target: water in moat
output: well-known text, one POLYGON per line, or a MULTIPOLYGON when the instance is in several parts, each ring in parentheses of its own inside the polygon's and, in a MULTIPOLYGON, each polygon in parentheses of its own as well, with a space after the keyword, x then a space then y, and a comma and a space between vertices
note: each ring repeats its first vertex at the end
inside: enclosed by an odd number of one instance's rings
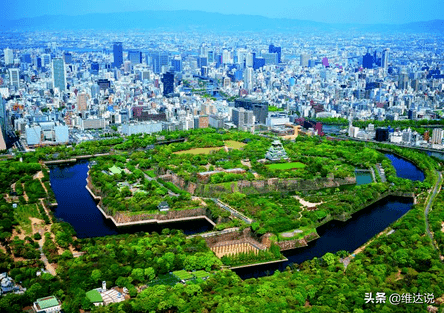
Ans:
MULTIPOLYGON (((317 229, 320 238, 309 243, 307 247, 290 250, 282 252, 289 261, 280 263, 261 266, 249 267, 235 270, 238 275, 244 279, 254 277, 259 277, 271 274, 276 270, 282 271, 289 265, 293 263, 300 263, 317 257, 321 257, 328 252, 334 253, 343 250, 352 252, 397 220, 410 210, 413 205, 413 201, 409 199, 396 197, 387 197, 364 209, 354 214, 351 219, 344 222, 336 221, 332 221, 322 226, 317 229)), ((396 170, 398 176, 409 179, 423 181, 425 176, 414 164, 392 154, 385 154, 391 161, 396 170)))
MULTIPOLYGON (((235 270, 242 278, 257 277, 268 275, 278 269, 283 270, 292 263, 299 263, 317 257, 321 257, 328 252, 334 253, 341 250, 353 251, 401 217, 412 208, 412 200, 393 197, 388 197, 353 215, 351 219, 345 222, 333 221, 318 228, 318 234, 322 237, 309 243, 307 247, 290 250, 283 252, 289 261, 281 263, 247 268, 235 270)), ((79 238, 103 236, 115 234, 142 231, 155 231, 159 232, 165 227, 181 229, 187 234, 200 233, 211 229, 211 225, 204 220, 161 225, 156 224, 122 228, 118 228, 110 221, 105 219, 97 208, 96 203, 85 187, 88 168, 88 161, 67 165, 50 166, 50 173, 51 184, 59 206, 55 210, 55 217, 70 223, 76 231, 79 238)), ((414 165, 410 162, 391 154, 386 154, 395 168, 398 176, 414 180, 424 180, 424 174, 414 165)))
POLYGON ((104 236, 122 233, 132 233, 140 231, 153 232, 151 231, 161 232, 162 228, 181 229, 186 234, 190 234, 204 232, 211 229, 213 226, 203 219, 186 222, 162 224, 149 224, 117 228, 111 221, 104 218, 100 211, 98 210, 96 202, 85 187, 88 168, 88 161, 82 161, 74 164, 64 165, 50 166, 50 180, 52 188, 55 194, 58 205, 54 211, 55 217, 71 224, 75 230, 79 238, 104 236))

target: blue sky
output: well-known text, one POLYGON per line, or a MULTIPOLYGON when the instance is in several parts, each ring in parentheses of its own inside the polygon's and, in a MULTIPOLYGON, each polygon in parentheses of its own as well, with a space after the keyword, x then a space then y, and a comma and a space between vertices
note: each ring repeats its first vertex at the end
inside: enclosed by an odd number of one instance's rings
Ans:
POLYGON ((13 19, 25 17, 32 17, 50 14, 56 14, 77 15, 89 13, 101 13, 149 10, 196 10, 229 14, 241 14, 260 15, 268 17, 281 17, 308 20, 331 23, 361 23, 365 24, 380 23, 396 24, 437 19, 444 19, 444 0, 302 0, 202 0, 68 0, 0 0, 2 11, 1 17, 8 19, 13 19))

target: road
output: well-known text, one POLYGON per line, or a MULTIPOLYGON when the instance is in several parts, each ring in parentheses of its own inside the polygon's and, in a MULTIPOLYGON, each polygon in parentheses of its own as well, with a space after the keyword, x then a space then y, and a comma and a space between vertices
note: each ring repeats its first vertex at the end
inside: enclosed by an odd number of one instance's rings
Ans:
POLYGON ((39 246, 41 260, 42 260, 44 264, 46 269, 51 275, 55 276, 57 275, 55 270, 51 264, 49 262, 47 258, 43 252, 42 247, 41 245, 40 248, 39 246))
POLYGON ((241 213, 234 209, 229 206, 218 199, 212 198, 211 200, 215 202, 218 206, 228 211, 233 215, 241 219, 247 223, 248 224, 250 224, 254 222, 253 220, 247 217, 241 213))
POLYGON ((427 204, 424 212, 425 216, 426 230, 427 234, 431 240, 434 248, 439 251, 435 243, 432 233, 431 233, 428 219, 428 215, 429 213, 434 199, 441 188, 442 175, 441 172, 436 171, 438 174, 438 178, 437 182, 434 187, 433 191, 429 196, 427 204))

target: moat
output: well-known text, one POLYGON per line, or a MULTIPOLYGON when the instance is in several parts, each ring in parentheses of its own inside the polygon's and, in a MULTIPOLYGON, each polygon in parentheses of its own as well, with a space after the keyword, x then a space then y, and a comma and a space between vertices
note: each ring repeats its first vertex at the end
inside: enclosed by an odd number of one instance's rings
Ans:
MULTIPOLYGON (((307 247, 282 252, 289 260, 283 263, 244 268, 235 271, 243 278, 264 276, 271 273, 278 269, 283 270, 292 263, 301 263, 306 260, 321 256, 328 252, 334 253, 341 250, 353 251, 401 217, 413 207, 413 200, 395 197, 388 197, 354 214, 351 219, 344 222, 332 221, 316 229, 321 238, 311 242, 307 247)), ((58 204, 55 213, 56 218, 70 223, 76 231, 79 238, 96 237, 123 233, 143 231, 148 232, 154 231, 159 232, 164 228, 175 228, 183 230, 185 234, 194 234, 211 230, 212 226, 204 220, 200 220, 159 225, 153 224, 117 228, 111 221, 106 219, 97 208, 97 204, 85 187, 88 168, 88 161, 82 161, 74 164, 50 166, 50 179, 58 204)), ((425 176, 414 164, 392 154, 386 154, 395 168, 398 176, 409 179, 423 181, 425 176)))

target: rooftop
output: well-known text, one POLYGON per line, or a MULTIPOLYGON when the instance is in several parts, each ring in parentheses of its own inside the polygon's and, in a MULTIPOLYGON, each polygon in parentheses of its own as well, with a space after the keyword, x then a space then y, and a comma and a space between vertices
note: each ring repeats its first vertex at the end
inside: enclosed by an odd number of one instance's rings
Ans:
POLYGON ((36 301, 37 304, 40 309, 45 309, 57 306, 60 304, 58 300, 55 296, 48 296, 50 297, 41 298, 36 301))
POLYGON ((103 302, 103 299, 100 293, 95 289, 94 290, 88 291, 86 294, 86 295, 91 302, 94 303, 99 302, 103 302))

